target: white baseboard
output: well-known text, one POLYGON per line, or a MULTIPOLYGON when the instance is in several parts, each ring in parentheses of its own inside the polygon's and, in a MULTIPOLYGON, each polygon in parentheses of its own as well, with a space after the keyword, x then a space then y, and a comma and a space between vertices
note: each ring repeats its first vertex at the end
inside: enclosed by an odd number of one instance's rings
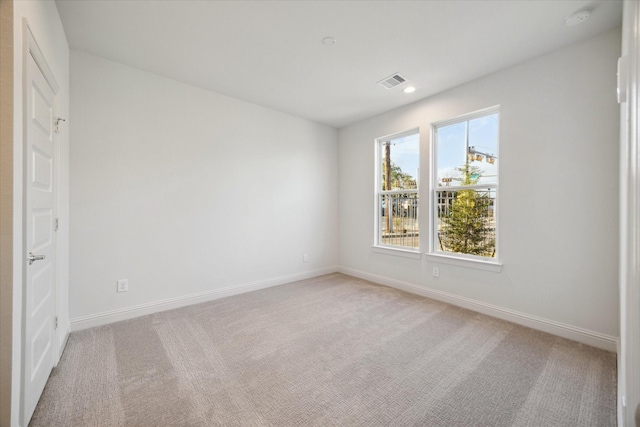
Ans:
POLYGON ((619 352, 619 338, 531 315, 438 290, 342 266, 333 266, 304 273, 283 276, 244 284, 236 285, 205 292, 167 299, 72 319, 70 328, 72 332, 92 327, 104 325, 145 315, 244 293, 337 272, 349 275, 380 284, 448 303, 508 321, 613 352, 619 352))
POLYGON ((616 353, 619 349, 619 338, 550 320, 468 298, 410 283, 341 266, 337 270, 342 273, 380 284, 448 303, 528 327, 609 351, 616 353))
POLYGON ((71 320, 71 332, 130 319, 158 312, 209 301, 275 286, 337 272, 338 266, 333 266, 302 273, 284 276, 243 284, 235 285, 204 292, 166 299, 124 308, 76 318, 71 320))

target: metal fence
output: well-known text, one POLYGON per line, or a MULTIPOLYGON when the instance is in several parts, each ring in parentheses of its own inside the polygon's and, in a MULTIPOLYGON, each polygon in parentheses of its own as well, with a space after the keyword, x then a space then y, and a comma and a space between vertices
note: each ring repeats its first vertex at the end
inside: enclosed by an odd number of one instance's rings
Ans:
MULTIPOLYGON (((464 253, 490 257, 495 256, 496 227, 495 206, 495 188, 479 190, 441 190, 436 192, 437 202, 437 246, 440 251, 464 253), (453 207, 462 193, 461 202, 465 199, 464 191, 469 192, 475 192, 475 195, 466 192, 466 197, 473 197, 473 206, 461 207, 453 207)), ((418 194, 414 193, 397 193, 393 194, 382 194, 379 206, 381 210, 380 231, 380 244, 415 249, 419 249, 418 194)))
POLYGON ((380 244, 398 246, 417 249, 419 245, 418 201, 418 194, 414 193, 403 193, 401 194, 384 194, 380 196, 381 222, 380 244))

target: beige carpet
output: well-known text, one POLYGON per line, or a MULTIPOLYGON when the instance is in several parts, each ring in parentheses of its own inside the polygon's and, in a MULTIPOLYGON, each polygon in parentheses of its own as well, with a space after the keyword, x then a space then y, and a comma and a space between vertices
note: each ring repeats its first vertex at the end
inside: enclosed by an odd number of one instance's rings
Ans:
POLYGON ((412 426, 615 426, 616 374, 614 354, 425 298, 339 274, 325 276, 87 330, 72 334, 59 366, 54 371, 33 417, 31 426, 412 426))

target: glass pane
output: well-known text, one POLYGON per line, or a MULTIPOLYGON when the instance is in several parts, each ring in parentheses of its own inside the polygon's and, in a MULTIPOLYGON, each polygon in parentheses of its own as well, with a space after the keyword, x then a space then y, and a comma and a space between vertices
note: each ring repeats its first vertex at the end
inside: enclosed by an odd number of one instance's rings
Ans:
POLYGON ((437 185, 446 187, 453 185, 459 185, 463 179, 462 174, 459 168, 465 164, 467 157, 466 135, 467 121, 441 127, 437 129, 437 185))
POLYGON ((498 112, 489 115, 443 127, 437 128, 437 187, 447 187, 463 185, 486 184, 493 184, 498 182, 498 112))
POLYGON ((487 257, 495 257, 496 248, 495 231, 496 226, 495 215, 495 201, 496 191, 494 187, 484 190, 442 190, 436 191, 437 221, 437 233, 435 245, 439 251, 466 254, 487 257))
POLYGON ((381 231, 379 244, 386 245, 398 246, 415 249, 419 247, 418 201, 418 194, 386 194, 380 196, 381 221, 380 226, 381 231))
POLYGON ((413 134, 381 143, 381 163, 382 178, 380 181, 382 186, 381 190, 392 190, 417 189, 419 162, 419 134, 413 134))
POLYGON ((498 114, 496 113, 475 119, 469 121, 469 158, 471 161, 470 166, 479 176, 477 183, 481 184, 498 183, 498 114))

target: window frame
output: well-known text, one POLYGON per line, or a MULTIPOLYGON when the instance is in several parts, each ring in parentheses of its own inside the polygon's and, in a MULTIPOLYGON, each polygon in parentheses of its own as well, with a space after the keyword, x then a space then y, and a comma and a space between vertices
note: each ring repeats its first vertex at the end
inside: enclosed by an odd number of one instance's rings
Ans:
MULTIPOLYGON (((437 186, 438 180, 438 129, 460 123, 491 115, 497 114, 498 131, 497 135, 498 157, 500 146, 500 105, 490 107, 437 122, 431 123, 430 163, 429 201, 430 205, 428 230, 430 234, 429 239, 429 251, 426 255, 433 261, 498 272, 501 271, 502 263, 500 262, 499 237, 500 230, 499 213, 500 162, 497 163, 497 182, 488 184, 461 185, 447 188, 451 191, 473 190, 478 191, 490 189, 496 192, 493 206, 495 221, 495 257, 490 257, 443 251, 439 249, 438 240, 438 191, 444 191, 437 186)), ((469 135, 467 131, 465 144, 469 147, 469 135)))
POLYGON ((416 259, 421 258, 420 236, 418 236, 418 247, 416 248, 406 246, 383 244, 382 239, 381 196, 385 195, 404 194, 415 194, 417 199, 417 205, 416 222, 420 225, 420 172, 421 158, 420 154, 421 150, 420 144, 421 138, 419 126, 408 130, 379 137, 374 140, 375 159, 374 200, 374 241, 372 247, 374 252, 399 256, 416 259), (381 190, 382 186, 382 173, 383 143, 389 141, 413 135, 417 136, 418 140, 418 170, 415 189, 389 190, 381 190))

